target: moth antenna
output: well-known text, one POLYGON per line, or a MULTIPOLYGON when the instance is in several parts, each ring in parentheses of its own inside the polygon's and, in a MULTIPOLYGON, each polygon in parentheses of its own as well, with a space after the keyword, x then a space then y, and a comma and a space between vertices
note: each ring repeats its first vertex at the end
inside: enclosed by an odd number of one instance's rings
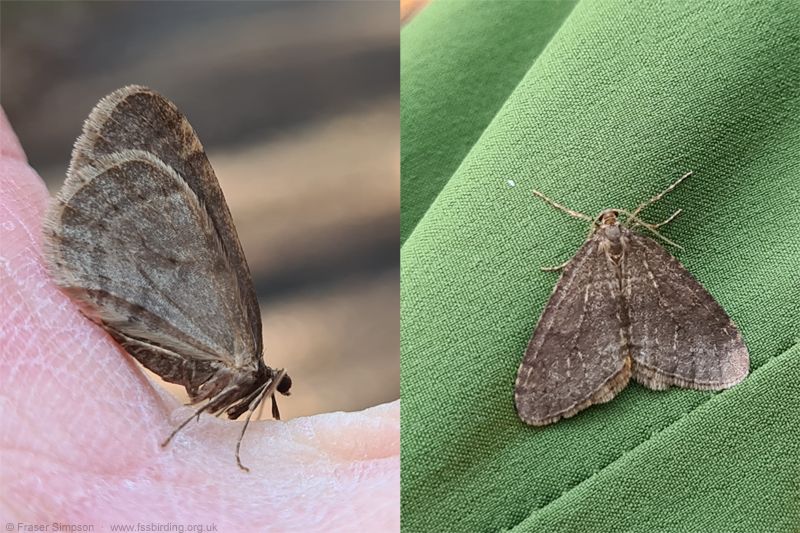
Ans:
POLYGON ((539 197, 549 203, 553 206, 558 209, 566 212, 572 216, 583 219, 592 222, 595 220, 585 215, 571 210, 564 207, 550 199, 541 193, 535 190, 531 191, 539 197))
POLYGON ((693 174, 693 171, 690 171, 683 176, 659 194, 650 199, 642 204, 632 213, 631 218, 635 218, 642 209, 647 206, 661 199, 665 194, 673 189, 686 178, 693 174))
MULTIPOLYGON (((593 219, 585 215, 568 209, 555 202, 537 191, 533 189, 533 193, 546 201, 558 209, 562 210, 575 217, 584 219, 592 222, 592 226, 587 237, 587 239, 591 237, 597 229, 598 223, 597 219, 593 219)), ((569 262, 569 259, 564 263, 555 267, 542 267, 541 271, 555 271, 563 269, 569 262)))
MULTIPOLYGON (((257 420, 261 420, 262 418, 264 406, 264 402, 263 401, 258 404, 258 409, 257 420)), ((273 397, 274 399, 274 394, 273 397)))
POLYGON ((265 386, 263 392, 251 403, 245 423, 237 442, 235 454, 238 466, 243 470, 249 472, 250 470, 241 463, 240 456, 240 448, 243 437, 248 426, 253 413, 256 407, 262 403, 264 398, 268 396, 274 396, 274 394, 280 381, 286 373, 286 369, 282 369, 279 373, 277 377, 272 380, 269 385, 265 386))
POLYGON ((593 219, 590 229, 586 238, 587 240, 592 237, 599 228, 600 226, 600 216, 596 217, 598 218, 593 219))

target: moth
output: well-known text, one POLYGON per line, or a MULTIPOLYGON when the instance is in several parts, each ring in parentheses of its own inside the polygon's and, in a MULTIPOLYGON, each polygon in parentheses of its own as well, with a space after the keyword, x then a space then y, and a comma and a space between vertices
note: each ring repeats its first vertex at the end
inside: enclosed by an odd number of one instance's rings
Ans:
POLYGON ((634 230, 642 226, 670 244, 675 244, 658 234, 657 228, 671 221, 681 210, 659 224, 648 224, 637 217, 643 208, 658 200, 693 173, 689 172, 662 192, 630 212, 619 209, 605 209, 594 219, 563 207, 538 192, 534 193, 557 208, 593 223, 588 238, 572 259, 561 266, 542 270, 564 270, 537 324, 519 369, 515 387, 515 405, 520 418, 529 425, 542 426, 573 415, 592 405, 610 401, 633 379, 654 390, 665 390, 671 385, 700 390, 723 390, 740 383, 749 373, 749 355, 739 330, 720 305, 674 257, 655 241, 634 230))
POLYGON ((103 98, 91 112, 74 147, 66 181, 47 211, 43 226, 45 266, 54 283, 80 305, 82 312, 111 335, 130 355, 166 381, 184 386, 193 405, 204 403, 165 440, 164 447, 189 421, 203 413, 225 414, 233 420, 248 412, 236 449, 237 465, 246 471, 239 457, 240 443, 255 408, 266 398, 272 398, 272 416, 280 418, 275 392, 288 396, 292 382, 285 369, 272 369, 264 364, 260 311, 252 279, 231 216, 216 177, 196 133, 178 109, 164 97, 142 86, 127 86, 103 98))

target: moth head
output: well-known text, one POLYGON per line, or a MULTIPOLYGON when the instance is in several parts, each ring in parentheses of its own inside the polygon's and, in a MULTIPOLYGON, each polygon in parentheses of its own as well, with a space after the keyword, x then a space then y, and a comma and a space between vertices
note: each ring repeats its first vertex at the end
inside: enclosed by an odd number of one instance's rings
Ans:
POLYGON ((289 392, 292 385, 292 380, 288 374, 284 374, 284 375, 277 387, 277 391, 283 395, 289 396, 291 393, 289 392))
POLYGON ((600 228, 616 225, 618 222, 619 211, 614 209, 605 209, 595 220, 595 224, 600 228))

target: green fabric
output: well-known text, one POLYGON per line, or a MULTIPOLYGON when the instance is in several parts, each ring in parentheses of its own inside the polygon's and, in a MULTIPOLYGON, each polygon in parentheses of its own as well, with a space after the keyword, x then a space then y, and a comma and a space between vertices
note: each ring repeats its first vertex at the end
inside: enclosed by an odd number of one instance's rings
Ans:
MULTIPOLYGON (((421 174, 403 182, 402 196, 424 214, 401 249, 402 389, 402 527, 405 533, 525 531, 800 532, 800 177, 800 4, 793 2, 580 2, 563 21, 553 14, 558 29, 513 90, 450 177, 441 178, 442 166, 415 169, 421 174), (632 209, 690 170, 696 174, 641 214, 646 221, 659 222, 680 207, 684 212, 661 230, 685 249, 666 246, 713 294, 740 328, 751 354, 751 375, 740 385, 719 393, 678 389, 655 392, 633 382, 612 401, 543 428, 528 427, 515 415, 513 385, 522 354, 559 274, 541 272, 539 267, 558 265, 575 253, 588 232, 587 224, 549 206, 530 192, 535 188, 569 208, 594 216, 607 207, 632 209), (429 180, 446 182, 432 204, 424 188, 429 180)), ((408 52, 435 41, 440 45, 418 61, 435 62, 464 24, 437 0, 402 32, 403 72, 427 76, 402 85, 429 86, 427 93, 403 95, 403 128, 422 117, 431 102, 417 100, 446 89, 433 68, 410 68, 416 57, 408 52)), ((417 158, 442 147, 435 132, 412 143, 417 158)), ((457 9, 501 10, 507 23, 519 24, 503 2, 479 6, 472 1, 457 9)), ((517 59, 496 55, 492 69, 519 68, 517 59)), ((469 116, 482 110, 450 106, 447 114, 469 116)), ((463 92, 480 92, 483 81, 471 77, 463 92)), ((514 4, 522 17, 532 8, 514 4)), ((494 28, 498 40, 504 39, 503 27, 494 28)))
POLYGON ((431 203, 574 6, 575 2, 540 2, 525 0, 493 3, 437 1, 432 4, 402 32, 401 79, 401 188, 401 244, 406 240, 431 203), (442 21, 446 21, 447 32, 440 32, 442 21))

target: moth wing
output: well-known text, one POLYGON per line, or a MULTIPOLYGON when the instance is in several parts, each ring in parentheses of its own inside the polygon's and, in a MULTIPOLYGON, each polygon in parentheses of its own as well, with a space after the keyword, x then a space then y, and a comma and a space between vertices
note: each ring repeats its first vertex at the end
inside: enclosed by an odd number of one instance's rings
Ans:
POLYGON ((177 173, 149 152, 128 150, 101 158, 71 174, 50 208, 45 223, 45 262, 55 282, 84 306, 89 315, 102 321, 107 330, 121 342, 128 340, 132 346, 142 339, 158 348, 137 358, 149 367, 147 361, 161 351, 163 357, 195 358, 241 366, 248 362, 243 354, 255 354, 255 340, 249 333, 245 310, 236 275, 205 206, 177 173), (213 281, 211 288, 204 290, 209 280, 213 281))
POLYGON ((627 383, 630 377, 630 360, 627 355, 620 304, 618 269, 600 248, 601 236, 595 235, 584 244, 566 266, 535 329, 518 372, 515 389, 515 401, 519 417, 528 424, 539 426, 549 424, 563 417, 569 417, 593 404, 610 401, 627 383))
POLYGON ((117 90, 100 101, 86 120, 82 134, 77 141, 72 155, 69 176, 77 175, 82 168, 93 165, 96 160, 126 150, 140 150, 153 154, 185 181, 207 213, 214 229, 223 245, 223 252, 235 274, 239 293, 244 303, 248 327, 256 345, 255 353, 260 359, 262 351, 262 326, 257 297, 242 248, 220 186, 197 135, 187 120, 169 100, 147 88, 133 85, 117 90))
POLYGON ((672 255, 656 242, 634 231, 623 229, 628 241, 623 268, 623 293, 630 321, 629 343, 633 367, 633 378, 652 389, 665 389, 672 385, 701 390, 719 390, 728 388, 742 381, 749 373, 749 355, 739 330, 720 305, 706 290, 672 255))

